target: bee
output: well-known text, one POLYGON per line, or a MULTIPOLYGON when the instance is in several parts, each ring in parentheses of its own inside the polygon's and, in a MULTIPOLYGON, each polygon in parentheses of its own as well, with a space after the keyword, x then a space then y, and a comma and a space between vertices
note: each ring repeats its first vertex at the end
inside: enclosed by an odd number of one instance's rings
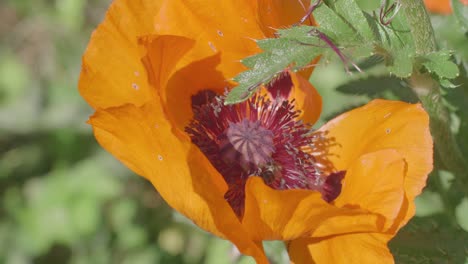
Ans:
POLYGON ((281 178, 281 173, 282 167, 278 164, 272 163, 268 163, 262 168, 260 174, 259 172, 259 176, 263 178, 263 179, 266 184, 270 184, 274 182, 276 180, 280 178, 281 178))

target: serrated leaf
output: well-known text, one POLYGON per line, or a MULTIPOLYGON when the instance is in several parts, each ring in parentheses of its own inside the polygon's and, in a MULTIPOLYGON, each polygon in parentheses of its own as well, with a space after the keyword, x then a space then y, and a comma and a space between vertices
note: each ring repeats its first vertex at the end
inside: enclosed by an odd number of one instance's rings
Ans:
MULTIPOLYGON (((358 67, 346 54, 352 54, 354 58, 369 57, 375 54, 381 58, 386 59, 386 64, 391 72, 398 77, 405 78, 412 74, 414 59, 414 51, 412 38, 403 16, 397 14, 390 26, 381 25, 376 18, 370 16, 362 11, 354 0, 337 0, 335 1, 325 1, 316 8, 313 14, 315 19, 320 26, 316 27, 310 26, 301 26, 278 30, 277 38, 256 41, 258 45, 264 52, 245 59, 241 62, 251 69, 238 75, 234 79, 239 85, 230 92, 225 100, 225 104, 232 104, 244 101, 254 93, 258 87, 269 82, 287 68, 291 70, 297 70, 303 68, 317 56, 321 54, 325 56, 335 52, 345 64, 349 64, 358 67)), ((372 63, 372 57, 365 63, 372 63)))
POLYGON ((389 27, 390 31, 392 34, 392 47, 398 48, 399 47, 414 50, 414 43, 408 23, 402 11, 401 11, 393 18, 391 23, 389 27))
POLYGON ((380 25, 375 17, 372 16, 366 13, 363 13, 364 16, 371 30, 375 40, 380 43, 382 40, 380 32, 380 25))
POLYGON ((350 25, 337 15, 337 13, 324 4, 322 4, 318 7, 317 7, 313 14, 315 19, 320 26, 320 31, 324 32, 325 34, 336 42, 341 43, 353 43, 358 42, 357 35, 354 29, 350 27, 350 25))
POLYGON ((446 79, 442 79, 440 80, 439 81, 440 85, 445 88, 455 88, 458 86, 454 84, 453 83, 446 79))
POLYGON ((399 13, 392 20, 391 24, 387 26, 381 24, 378 19, 367 14, 364 14, 366 18, 369 25, 376 36, 376 45, 387 51, 389 53, 395 53, 402 49, 410 50, 414 50, 414 46, 412 37, 406 21, 403 15, 399 13))
POLYGON ((385 76, 387 77, 377 76, 371 76, 351 81, 343 84, 337 87, 336 90, 342 93, 349 95, 365 95, 371 98, 383 98, 395 100, 395 99, 402 100, 406 102, 415 103, 419 101, 417 97, 410 91, 412 90, 406 88, 404 82, 400 79, 395 77, 385 76))
MULTIPOLYGON (((249 64, 248 65, 251 69, 241 73, 233 79, 240 84, 226 96, 225 104, 232 104, 242 102, 251 96, 260 86, 269 82, 285 69, 289 67, 293 71, 305 67, 313 59, 323 52, 322 48, 312 45, 306 45, 294 39, 284 38, 277 38, 273 39, 267 39, 256 42, 265 52, 252 56, 242 62, 249 64)), ((310 36, 310 41, 313 41, 314 37, 310 36)))
POLYGON ((392 57, 393 61, 392 61, 391 65, 388 66, 388 70, 393 74, 398 77, 402 78, 406 78, 410 76, 412 72, 413 68, 413 61, 412 52, 408 50, 404 50, 402 49, 396 54, 392 57))
POLYGON ((354 0, 341 0, 336 2, 334 6, 336 11, 348 22, 350 26, 358 32, 362 38, 362 40, 369 41, 373 42, 376 38, 368 22, 363 13, 357 4, 354 0))
POLYGON ((279 37, 284 38, 297 39, 302 37, 308 35, 311 30, 315 28, 314 26, 295 26, 297 27, 293 27, 284 29, 279 29, 278 32, 279 37))
POLYGON ((457 65, 451 61, 451 54, 445 51, 440 51, 442 52, 437 52, 425 55, 423 58, 424 62, 422 63, 429 72, 437 74, 440 78, 444 78, 451 79, 455 78, 459 75, 459 71, 457 65))
MULTIPOLYGON (((385 58, 383 56, 379 55, 372 55, 362 60, 357 63, 358 67, 362 70, 365 70, 371 68, 380 64, 383 62, 384 62, 385 58)), ((355 71, 354 67, 351 71, 355 71)))

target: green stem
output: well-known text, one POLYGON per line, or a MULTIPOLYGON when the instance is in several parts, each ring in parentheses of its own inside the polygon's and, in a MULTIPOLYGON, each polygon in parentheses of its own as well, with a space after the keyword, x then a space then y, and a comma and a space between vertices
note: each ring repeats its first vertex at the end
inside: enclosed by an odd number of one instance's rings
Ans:
POLYGON ((405 17, 410 26, 411 34, 412 34, 417 55, 424 55, 433 52, 437 51, 436 43, 432 26, 430 19, 427 13, 424 5, 423 0, 400 0, 405 17))
MULTIPOLYGON (((456 174, 458 180, 465 188, 468 192, 468 187, 467 166, 455 138, 450 129, 450 120, 449 111, 443 103, 439 84, 428 74, 421 74, 418 68, 410 78, 411 87, 420 100, 430 117, 430 122, 431 132, 435 142, 435 148, 442 160, 446 168, 456 174)), ((422 0, 400 0, 402 7, 403 13, 410 26, 411 34, 412 34, 417 55, 425 55, 437 51, 434 34, 430 20, 425 8, 422 0)))

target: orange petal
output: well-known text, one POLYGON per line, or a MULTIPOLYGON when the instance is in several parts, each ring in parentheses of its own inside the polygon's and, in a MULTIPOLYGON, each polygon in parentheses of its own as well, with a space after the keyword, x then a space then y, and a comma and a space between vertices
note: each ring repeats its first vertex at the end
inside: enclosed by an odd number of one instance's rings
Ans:
POLYGON ((406 164, 402 157, 396 150, 387 149, 363 155, 350 166, 344 179, 342 192, 335 202, 336 207, 323 201, 319 192, 300 190, 275 191, 265 185, 259 177, 250 178, 246 186, 246 207, 243 221, 243 225, 254 234, 254 238, 290 240, 306 235, 321 236, 319 237, 356 232, 373 232, 382 231, 391 227, 400 212, 405 198, 404 187, 404 178, 406 170, 406 164), (378 218, 373 213, 383 216, 378 218))
POLYGON ((403 224, 414 215, 414 205, 413 201, 416 195, 420 194, 426 183, 427 176, 432 169, 433 163, 433 146, 429 128, 429 117, 420 104, 410 104, 397 101, 375 100, 366 105, 343 114, 332 120, 321 128, 322 132, 328 133, 328 137, 338 143, 331 146, 329 150, 330 154, 329 158, 338 170, 347 170, 363 155, 381 150, 390 149, 396 150, 407 163, 407 172, 404 181, 404 188, 409 201, 407 212, 400 216, 403 224))
POLYGON ((300 118, 302 120, 306 123, 313 124, 317 121, 320 116, 322 107, 322 99, 320 95, 314 87, 310 83, 308 80, 303 78, 302 76, 295 73, 291 73, 291 77, 294 87, 290 96, 290 100, 294 99, 296 103, 296 108, 302 111, 300 118))
POLYGON ((103 108, 121 105, 127 103, 132 103, 139 106, 152 98, 152 91, 147 82, 147 76, 144 66, 140 60, 144 50, 137 42, 137 37, 154 33, 153 22, 154 15, 159 9, 161 1, 145 0, 116 0, 111 5, 104 20, 94 32, 83 57, 82 69, 79 82, 80 93, 93 108, 103 108))
MULTIPOLYGON (((162 6, 154 21, 155 28, 159 34, 164 34, 182 36, 196 40, 197 45, 185 62, 181 64, 181 68, 192 61, 197 61, 214 54, 220 51, 222 62, 218 68, 228 80, 246 68, 239 61, 260 51, 256 44, 253 40, 273 36, 274 29, 288 27, 299 21, 305 13, 308 4, 307 0, 294 1, 286 0, 262 0, 254 1, 246 0, 232 1, 172 0, 163 2, 162 6)), ((310 76, 311 69, 303 72, 306 77, 310 76)))
POLYGON ((446 15, 450 14, 452 12, 451 7, 450 0, 424 0, 424 3, 429 11, 433 13, 445 14, 446 15))
POLYGON ((405 196, 404 187, 404 177, 406 173, 406 164, 401 155, 395 150, 391 149, 387 149, 368 154, 362 156, 349 168, 343 181, 342 192, 335 201, 335 205, 341 207, 358 207, 384 216, 386 220, 386 228, 390 227, 394 222, 398 215, 402 207, 405 196))
POLYGON ((146 48, 146 53, 142 60, 146 67, 149 77, 149 83, 153 85, 158 92, 165 90, 160 87, 165 87, 170 77, 176 70, 176 66, 185 56, 194 46, 194 41, 190 39, 183 37, 168 35, 150 35, 139 38, 139 44, 146 48))
POLYGON ((260 177, 251 177, 246 184, 246 196, 244 217, 242 221, 243 226, 252 234, 254 240, 289 240, 293 239, 314 233, 316 228, 326 222, 329 229, 322 231, 320 235, 327 235, 328 231, 335 234, 354 232, 374 231, 378 230, 377 224, 383 220, 380 217, 364 210, 348 208, 339 208, 325 202, 321 197, 320 192, 305 190, 288 190, 280 191, 272 189, 264 184, 260 177), (340 226, 338 224, 346 223, 340 226))
POLYGON ((393 257, 387 246, 387 243, 391 236, 383 234, 361 233, 363 234, 351 234, 335 236, 320 239, 306 238, 291 241, 288 246, 288 250, 291 262, 295 264, 324 263, 342 264, 357 263, 394 263, 393 257))
MULTIPOLYGON (((277 29, 287 28, 298 23, 304 16, 311 2, 310 0, 258 0, 258 19, 263 32, 267 37, 272 38, 277 29)), ((298 73, 306 79, 308 80, 314 68, 309 66, 298 73)), ((315 21, 311 15, 310 18, 305 21, 304 24, 309 25, 316 25, 315 21)), ((313 65, 319 62, 319 58, 315 58, 311 63, 313 65)))
POLYGON ((263 250, 259 244, 253 241, 250 236, 241 225, 233 211, 223 197, 227 187, 225 182, 201 152, 191 144, 187 136, 173 134, 172 129, 156 100, 139 107, 129 105, 97 111, 90 119, 89 123, 93 126, 95 136, 101 146, 111 153, 127 166, 151 182, 170 206, 174 208, 194 221, 198 226, 224 238, 231 240, 243 254, 251 255, 260 263, 267 263, 263 250))
MULTIPOLYGON (((266 33, 268 37, 273 37, 276 29, 282 28, 286 26, 291 26, 298 23, 306 13, 311 1, 307 0, 258 0, 258 5, 259 19, 263 29, 266 33)), ((304 22, 306 24, 315 24, 312 17, 304 22)))
POLYGON ((222 95, 227 84, 222 74, 215 69, 221 62, 219 54, 216 54, 191 63, 182 68, 177 69, 177 65, 189 56, 190 50, 195 42, 184 37, 164 35, 162 36, 152 36, 144 38, 141 42, 147 49, 147 53, 144 59, 147 70, 152 78, 150 81, 163 100, 163 105, 170 121, 181 131, 187 126, 193 115, 191 105, 191 97, 201 90, 210 89, 222 95))
POLYGON ((222 62, 218 68, 224 75, 228 79, 232 78, 241 71, 245 69, 239 61, 245 57, 259 52, 257 45, 252 39, 259 39, 264 37, 263 33, 260 28, 257 22, 255 10, 255 1, 221 1, 183 0, 167 0, 162 2, 162 6, 154 21, 154 25, 159 34, 165 34, 181 36, 193 39, 197 42, 196 46, 189 55, 182 67, 193 61, 197 61, 220 52, 222 62))
MULTIPOLYGON (((215 54, 197 61, 194 61, 187 65, 177 70, 176 64, 190 56, 190 54, 182 54, 185 56, 177 56, 183 48, 188 45, 181 42, 180 44, 169 42, 165 45, 164 44, 158 45, 160 41, 153 44, 154 41, 144 41, 148 52, 145 61, 150 76, 161 76, 153 81, 155 89, 162 99, 163 105, 170 121, 182 132, 193 116, 191 104, 191 97, 202 90, 209 89, 221 94, 223 93, 225 88, 228 84, 223 75, 215 69, 221 62, 220 54, 215 54), (161 62, 161 58, 168 58, 167 61, 161 62), (169 63, 174 63, 174 68, 169 67, 169 63), (159 73, 160 69, 165 70, 165 73, 159 73), (177 57, 181 59, 176 62, 177 57), (161 47, 164 45, 167 50, 161 47)), ((157 37, 157 40, 170 38, 176 40, 189 40, 184 37, 172 36, 157 37)))

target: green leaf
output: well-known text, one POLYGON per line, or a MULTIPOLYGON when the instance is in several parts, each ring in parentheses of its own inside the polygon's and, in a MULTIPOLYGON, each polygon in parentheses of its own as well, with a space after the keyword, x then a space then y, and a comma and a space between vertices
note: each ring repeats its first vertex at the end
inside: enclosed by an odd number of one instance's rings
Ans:
POLYGON ((371 76, 365 78, 354 80, 337 87, 336 90, 342 93, 349 95, 365 95, 371 98, 382 98, 403 100, 404 101, 414 103, 418 102, 417 98, 411 91, 411 90, 404 86, 404 82, 400 79, 395 77, 385 77, 371 76))
POLYGON ((412 51, 405 49, 401 49, 398 53, 394 54, 392 59, 393 59, 392 63, 388 66, 388 70, 393 74, 398 77, 402 78, 406 78, 410 76, 412 72, 413 68, 413 62, 412 51))
MULTIPOLYGON (((242 61, 252 69, 241 73, 233 79, 240 84, 227 95, 225 102, 227 104, 232 104, 244 101, 254 93, 260 85, 268 83, 286 68, 289 68, 294 71, 304 67, 320 54, 323 53, 322 49, 311 43, 317 42, 317 38, 310 36, 306 36, 302 38, 303 42, 290 38, 265 39, 257 42, 258 46, 265 51, 242 61)), ((303 31, 303 28, 297 27, 295 30, 303 31)), ((289 34, 296 34, 293 29, 289 34)))
POLYGON ((468 73, 466 70, 462 69, 460 76, 454 80, 455 88, 450 89, 446 90, 447 94, 444 98, 455 110, 453 112, 458 118, 460 122, 456 136, 457 138, 457 142, 464 156, 468 158, 468 111, 465 110, 468 104, 468 73))
POLYGON ((354 30, 358 32, 364 41, 371 41, 371 42, 375 41, 376 37, 368 22, 360 8, 356 2, 352 0, 340 0, 335 3, 335 9, 349 24, 354 30))
MULTIPOLYGON (((362 70, 365 70, 371 68, 380 64, 383 62, 384 62, 385 58, 381 55, 376 54, 374 55, 369 56, 362 60, 357 63, 358 67, 362 70)), ((354 71, 355 71, 355 69, 351 70, 354 71)))
POLYGON ((324 32, 324 33, 334 41, 341 43, 359 43, 358 35, 357 35, 355 30, 350 26, 350 23, 345 22, 336 12, 324 4, 321 4, 313 13, 315 19, 320 26, 320 31, 324 32))
POLYGON ((450 81, 446 79, 442 79, 440 80, 439 81, 440 85, 445 88, 455 88, 458 86, 454 84, 450 81))
POLYGON ((451 54, 446 51, 437 52, 425 55, 422 59, 424 60, 422 63, 429 72, 437 74, 440 78, 444 78, 451 79, 455 78, 459 75, 459 71, 457 65, 451 61, 451 54))
POLYGON ((225 103, 230 104, 241 102, 249 97, 263 84, 267 84, 286 69, 293 70, 298 70, 306 66, 312 59, 321 54, 327 59, 327 55, 338 54, 343 63, 355 65, 352 58, 370 58, 364 63, 373 63, 372 60, 376 58, 383 60, 391 73, 400 78, 409 77, 413 71, 415 53, 413 41, 405 19, 402 15, 397 15, 392 21, 390 26, 381 25, 377 19, 363 12, 354 0, 339 0, 335 1, 326 1, 317 7, 313 14, 315 19, 320 26, 316 28, 311 26, 301 26, 278 30, 278 38, 261 40, 256 43, 264 52, 242 60, 242 63, 251 69, 240 74, 233 79, 239 84, 228 94, 225 103), (348 53, 354 56, 348 58, 348 53))
POLYGON ((451 4, 453 12, 453 13, 464 31, 468 31, 468 5, 462 4, 461 0, 451 0, 451 4))
POLYGON ((466 253, 468 249, 468 233, 459 228, 453 227, 447 223, 443 216, 439 215, 440 216, 424 217, 422 218, 416 217, 405 227, 397 235, 389 244, 389 246, 395 258, 395 262, 408 264, 419 263, 463 263, 466 259, 466 253))
POLYGON ((458 224, 466 231, 468 231, 468 197, 465 197, 461 202, 456 208, 455 214, 458 224))

